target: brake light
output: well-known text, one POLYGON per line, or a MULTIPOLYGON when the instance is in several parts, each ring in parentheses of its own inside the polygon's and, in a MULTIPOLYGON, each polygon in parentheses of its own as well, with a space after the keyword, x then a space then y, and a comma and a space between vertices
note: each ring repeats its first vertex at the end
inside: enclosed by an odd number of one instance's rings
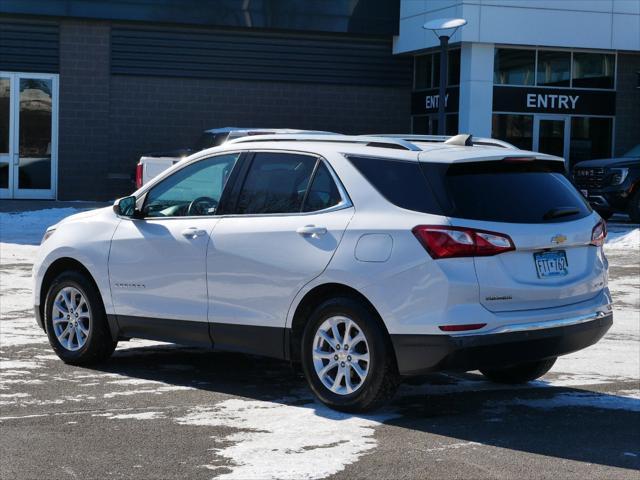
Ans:
POLYGON ((604 244, 607 234, 606 222, 604 220, 600 220, 594 227, 592 231, 591 245, 597 246, 601 246, 604 244))
POLYGON ((431 256, 435 259, 461 257, 491 256, 510 251, 515 250, 515 245, 509 236, 505 234, 461 227, 419 225, 413 228, 412 232, 431 256))
POLYGON ((139 162, 136 166, 136 174, 135 181, 136 187, 137 189, 141 188, 142 184, 143 169, 143 165, 139 162))

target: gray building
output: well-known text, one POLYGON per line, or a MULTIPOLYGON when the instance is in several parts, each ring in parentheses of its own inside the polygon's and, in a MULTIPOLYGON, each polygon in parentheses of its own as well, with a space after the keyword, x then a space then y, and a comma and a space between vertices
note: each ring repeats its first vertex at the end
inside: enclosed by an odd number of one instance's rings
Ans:
POLYGON ((640 0, 591 0, 583 4, 571 0, 5 0, 0 3, 0 198, 111 199, 131 192, 133 168, 142 153, 193 146, 203 130, 223 126, 314 129, 350 133, 437 132, 438 60, 437 38, 421 27, 428 19, 463 16, 469 23, 452 37, 449 58, 446 128, 448 133, 465 132, 504 139, 522 147, 565 156, 570 164, 586 159, 619 155, 640 142, 640 0))
POLYGON ((111 199, 132 191, 131 177, 140 153, 192 146, 204 129, 224 126, 316 129, 352 133, 379 132, 407 132, 410 128, 411 58, 392 56, 392 37, 398 33, 400 1, 374 0, 330 1, 314 0, 208 1, 82 0, 4 1, 0 3, 0 192, 1 198, 111 199))

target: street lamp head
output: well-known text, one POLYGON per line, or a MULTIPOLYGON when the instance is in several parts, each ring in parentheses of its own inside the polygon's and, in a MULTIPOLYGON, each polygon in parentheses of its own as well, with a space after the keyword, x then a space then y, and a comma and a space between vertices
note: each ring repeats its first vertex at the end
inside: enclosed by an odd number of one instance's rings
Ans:
POLYGON ((439 38, 443 36, 450 38, 456 32, 458 28, 462 27, 467 24, 467 20, 460 18, 445 18, 441 19, 436 19, 426 22, 423 26, 424 29, 433 31, 435 35, 439 38))

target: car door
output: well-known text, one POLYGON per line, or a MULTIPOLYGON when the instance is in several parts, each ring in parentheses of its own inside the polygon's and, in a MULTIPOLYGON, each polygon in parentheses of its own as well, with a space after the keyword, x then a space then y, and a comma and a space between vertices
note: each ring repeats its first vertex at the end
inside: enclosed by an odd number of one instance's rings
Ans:
POLYGON ((236 152, 203 159, 179 169, 150 189, 146 194, 140 214, 143 218, 123 219, 118 226, 112 240, 109 262, 109 272, 112 296, 119 327, 123 336, 158 339, 190 344, 210 344, 207 315, 206 256, 211 232, 220 218, 217 213, 227 181, 239 157, 236 152))
POLYGON ((287 312, 297 292, 325 269, 339 244, 354 210, 346 194, 326 161, 315 156, 284 152, 257 152, 252 155, 242 182, 234 191, 233 204, 220 221, 213 232, 207 255, 207 278, 209 297, 209 315, 214 343, 218 347, 278 357, 283 355, 284 330, 287 312))

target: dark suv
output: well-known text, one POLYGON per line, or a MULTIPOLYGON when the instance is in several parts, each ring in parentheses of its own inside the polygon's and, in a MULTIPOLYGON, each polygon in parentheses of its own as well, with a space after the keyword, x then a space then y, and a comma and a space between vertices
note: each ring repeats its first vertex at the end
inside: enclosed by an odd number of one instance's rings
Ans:
POLYGON ((588 200, 592 207, 605 219, 610 218, 614 213, 621 212, 628 213, 633 222, 640 222, 640 143, 621 157, 615 158, 591 160, 578 163, 573 170, 573 179, 576 186, 588 200))

